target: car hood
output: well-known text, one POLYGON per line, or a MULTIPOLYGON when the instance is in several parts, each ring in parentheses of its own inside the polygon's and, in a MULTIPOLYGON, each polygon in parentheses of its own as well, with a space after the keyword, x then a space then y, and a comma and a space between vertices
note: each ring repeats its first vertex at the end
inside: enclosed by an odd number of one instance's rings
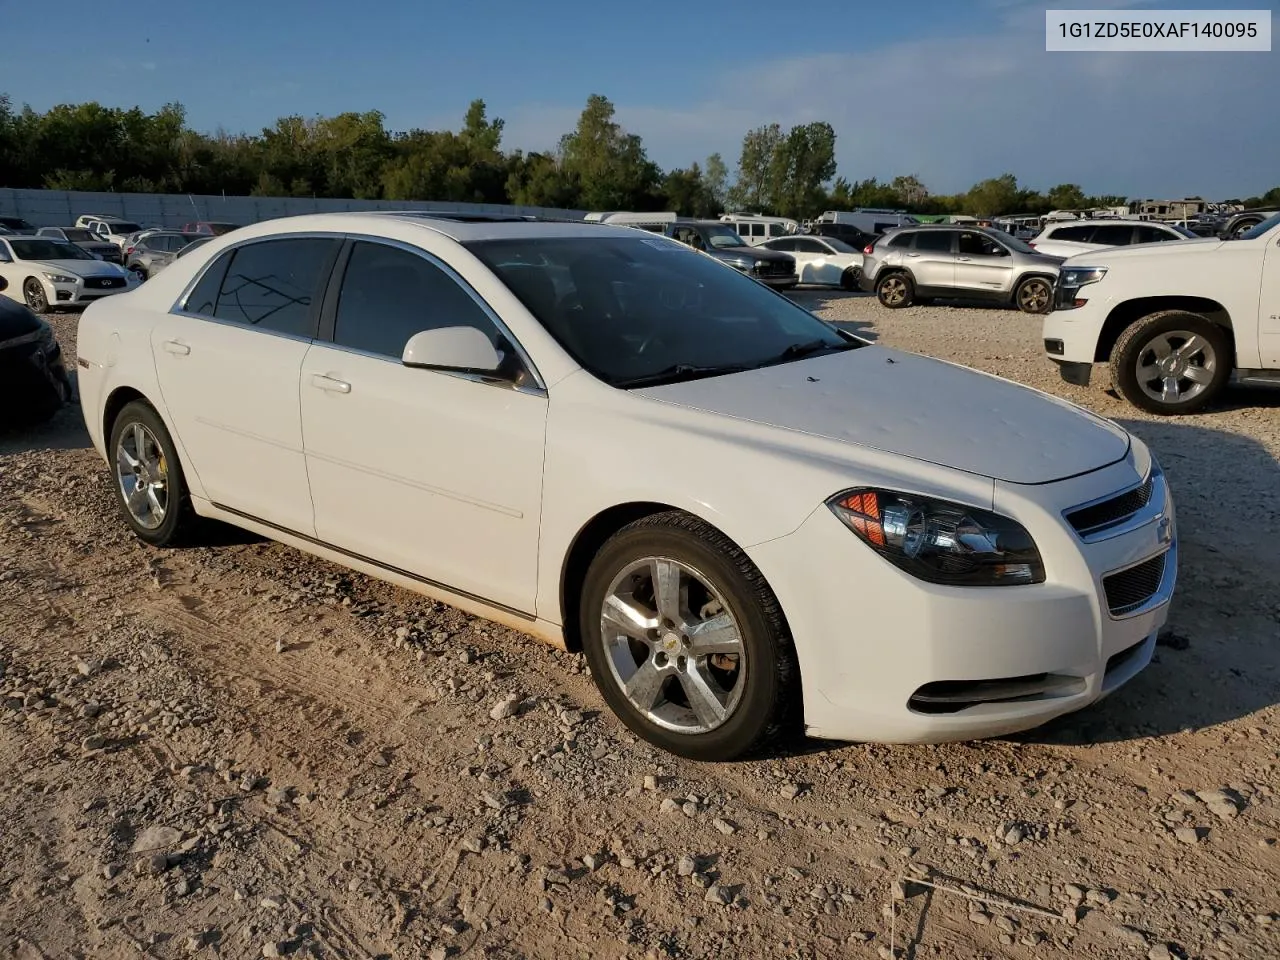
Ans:
POLYGON ((1159 257, 1175 257, 1183 255, 1199 255, 1233 241, 1225 241, 1215 237, 1175 240, 1119 247, 1101 247, 1083 254, 1076 254, 1068 259, 1067 266, 1087 265, 1092 266, 1106 265, 1114 261, 1159 257))
POLYGON ((22 261, 23 264, 29 264, 32 269, 75 275, 82 278, 97 277, 120 277, 124 275, 122 268, 114 264, 96 260, 59 259, 50 261, 22 261))
POLYGON ((1122 460, 1128 453, 1131 437, 1118 426, 1064 401, 1008 381, 942 361, 877 346, 866 347, 733 374, 647 388, 634 393, 659 401, 869 448, 1011 483, 1040 484, 1077 476, 1122 460))

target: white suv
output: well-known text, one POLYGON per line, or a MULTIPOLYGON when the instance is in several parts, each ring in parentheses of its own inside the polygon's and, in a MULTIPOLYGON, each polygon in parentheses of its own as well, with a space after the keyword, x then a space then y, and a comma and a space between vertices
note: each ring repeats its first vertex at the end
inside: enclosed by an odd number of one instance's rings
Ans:
POLYGON ((134 222, 115 217, 95 215, 82 215, 77 220, 74 226, 90 230, 99 240, 112 243, 123 251, 128 236, 142 230, 141 226, 134 222))
POLYGON ((1116 247, 1159 242, 1198 239, 1196 235, 1185 228, 1170 224, 1156 222, 1100 219, 1068 221, 1048 224, 1029 244, 1039 252, 1053 256, 1070 257, 1080 253, 1116 247))
POLYGON ((1064 262, 1056 288, 1055 309, 1044 321, 1043 334, 1046 354, 1058 364, 1064 381, 1088 385, 1094 363, 1109 362, 1115 386, 1130 403, 1155 414, 1185 414, 1201 410, 1224 389, 1234 370, 1241 382, 1280 385, 1280 214, 1276 213, 1235 241, 1207 239, 1173 244, 1147 245, 1078 255, 1064 262))

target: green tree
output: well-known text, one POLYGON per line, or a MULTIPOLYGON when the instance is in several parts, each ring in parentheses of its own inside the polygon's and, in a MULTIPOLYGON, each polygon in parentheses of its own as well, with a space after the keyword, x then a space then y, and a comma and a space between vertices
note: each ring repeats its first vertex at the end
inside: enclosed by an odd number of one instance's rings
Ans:
POLYGON ((1047 192, 1046 199, 1052 209, 1082 209, 1089 206, 1089 200, 1078 185, 1069 183, 1055 186, 1047 192))
POLYGON ((917 175, 901 175, 894 178, 891 184, 891 188, 902 204, 914 209, 922 209, 929 197, 929 192, 917 175))
POLYGON ((596 210, 643 209, 652 205, 657 195, 660 171, 648 158, 639 136, 627 133, 615 120, 615 107, 607 98, 594 93, 589 98, 574 131, 562 137, 560 147, 562 173, 577 183, 583 205, 596 210))
POLYGON ((729 206, 748 212, 764 212, 772 209, 773 194, 777 184, 777 165, 775 159, 783 139, 780 125, 775 123, 750 131, 744 136, 735 183, 729 194, 729 206))
POLYGON ((722 212, 727 202, 729 171, 720 154, 716 152, 707 157, 703 179, 716 208, 716 212, 722 212))
POLYGON ((974 185, 967 193, 964 200, 964 212, 974 216, 987 217, 1014 212, 1018 205, 1019 195, 1016 177, 1011 174, 1005 174, 999 177, 986 180, 974 185))

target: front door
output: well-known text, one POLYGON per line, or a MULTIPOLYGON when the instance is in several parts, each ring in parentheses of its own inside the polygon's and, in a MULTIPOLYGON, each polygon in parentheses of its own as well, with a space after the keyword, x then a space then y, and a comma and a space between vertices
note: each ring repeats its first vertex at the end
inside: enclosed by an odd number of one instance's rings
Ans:
POLYGON ((970 291, 980 295, 990 295, 994 293, 1011 293, 1013 276, 1012 257, 1009 251, 990 237, 975 231, 963 231, 959 233, 955 267, 955 286, 958 291, 970 291))
POLYGON ((361 241, 352 246, 333 318, 332 343, 315 343, 302 367, 301 402, 307 465, 319 539, 436 585, 526 614, 534 613, 547 399, 543 391, 529 392, 462 375, 401 365, 404 343, 416 332, 438 327, 468 325, 483 330, 502 349, 506 337, 472 291, 439 261, 397 246, 361 241))
POLYGON ((320 295, 341 242, 338 238, 284 238, 247 244, 226 252, 207 270, 186 301, 186 309, 168 314, 152 329, 152 346, 162 397, 187 464, 212 502, 295 532, 314 535, 314 523, 303 452, 299 400, 299 370, 314 333, 320 295))
POLYGON ((1263 261, 1263 271, 1259 302, 1259 345, 1262 367, 1268 369, 1280 369, 1280 232, 1274 230, 1267 246, 1263 261))

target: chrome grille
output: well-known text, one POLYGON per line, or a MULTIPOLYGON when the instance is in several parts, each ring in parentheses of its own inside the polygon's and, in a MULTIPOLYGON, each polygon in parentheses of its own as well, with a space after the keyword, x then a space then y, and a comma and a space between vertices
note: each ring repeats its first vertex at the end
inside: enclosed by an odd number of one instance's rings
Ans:
POLYGON ((1168 553, 1165 553, 1103 578, 1103 585, 1109 610, 1112 616, 1123 616, 1140 608, 1156 594, 1163 580, 1168 553))
POLYGON ((1100 502, 1083 507, 1067 513, 1066 518, 1068 522, 1082 537, 1095 534, 1122 523, 1147 506, 1151 499, 1153 488, 1153 479, 1150 475, 1142 485, 1100 502))

